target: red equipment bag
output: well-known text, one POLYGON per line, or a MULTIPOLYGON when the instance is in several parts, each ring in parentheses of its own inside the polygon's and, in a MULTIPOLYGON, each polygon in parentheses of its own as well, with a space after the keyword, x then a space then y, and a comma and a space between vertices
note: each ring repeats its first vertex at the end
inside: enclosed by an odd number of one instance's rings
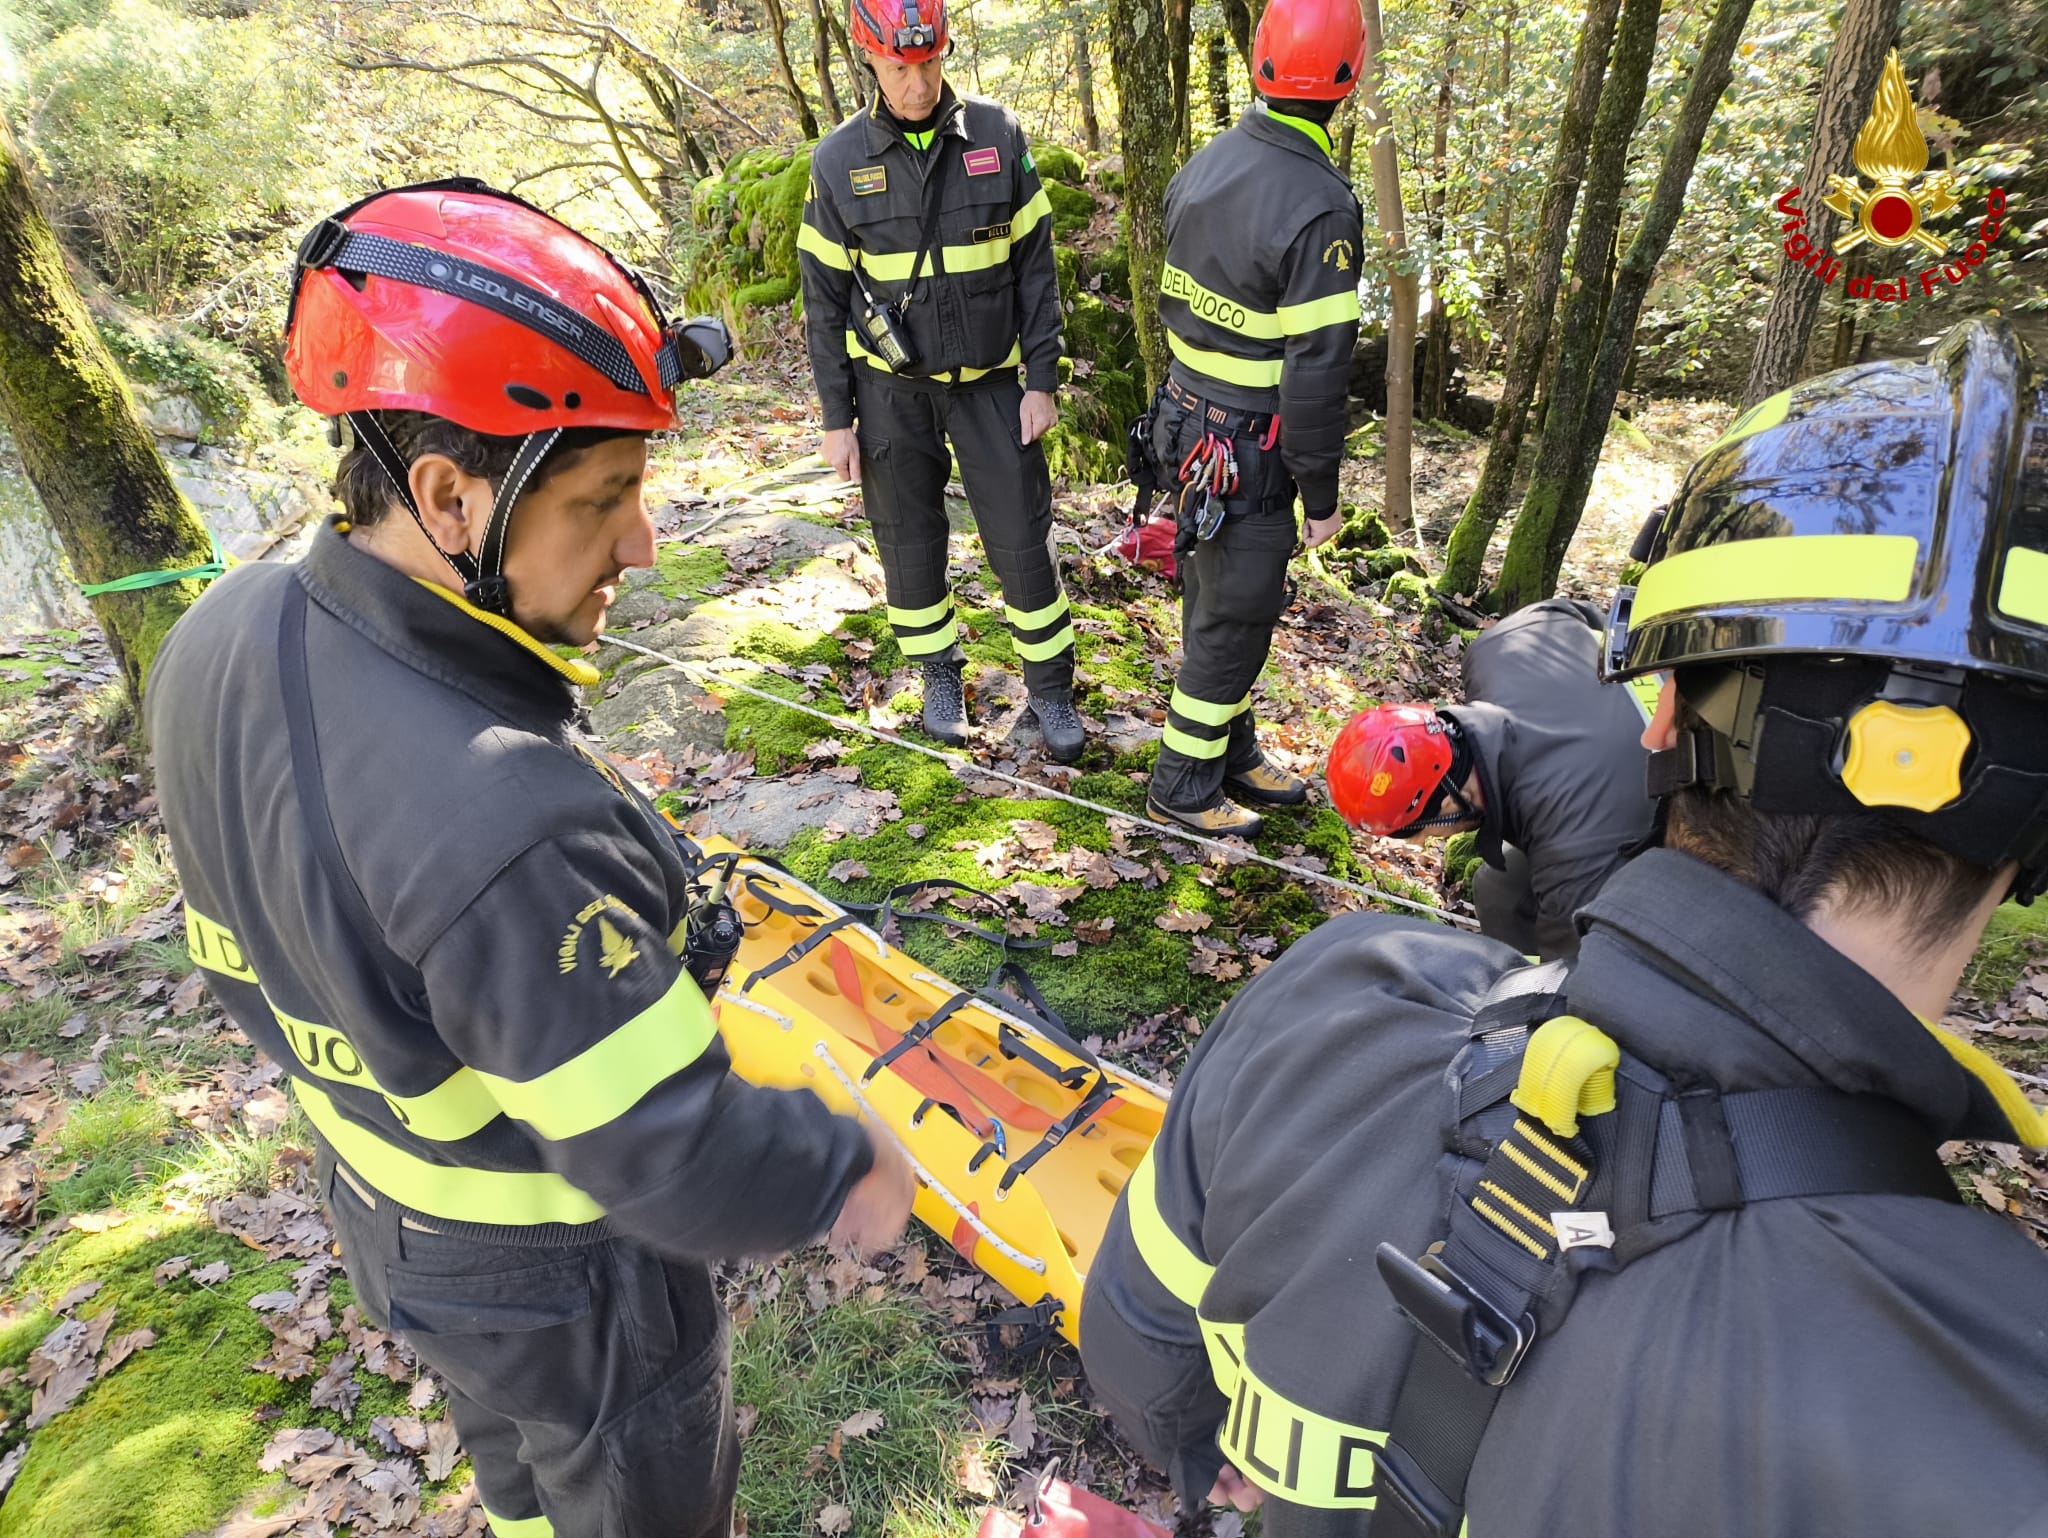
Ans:
POLYGON ((1110 547, 1110 553, 1134 565, 1154 568, 1170 582, 1177 575, 1174 548, 1177 532, 1177 520, 1169 510, 1153 517, 1143 525, 1128 527, 1110 547))

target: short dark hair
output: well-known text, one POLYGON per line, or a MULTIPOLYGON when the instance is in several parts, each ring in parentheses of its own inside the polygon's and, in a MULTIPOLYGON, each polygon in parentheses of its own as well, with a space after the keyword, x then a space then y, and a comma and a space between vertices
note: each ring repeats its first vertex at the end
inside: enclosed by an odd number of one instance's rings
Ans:
MULTIPOLYGON (((1959 858, 1882 814, 1870 811, 1818 814, 1761 812, 1732 791, 1694 787, 1676 792, 1669 804, 1664 843, 1748 884, 1802 922, 1825 908, 1870 914, 1895 913, 1910 918, 1921 953, 1936 951, 1960 933, 1997 875, 1994 871, 1959 858)), ((1690 704, 1680 701, 1678 724, 1683 731, 1702 724, 1690 704)))
MULTIPOLYGON (((426 412, 396 410, 373 413, 408 466, 427 455, 441 455, 451 460, 466 474, 484 477, 496 491, 509 469, 525 437, 486 435, 426 412)), ((358 440, 344 454, 338 466, 333 490, 348 520, 357 527, 371 527, 401 502, 380 461, 358 440)), ((611 438, 645 435, 623 429, 591 427, 567 429, 526 486, 529 493, 572 466, 586 449, 611 438)))
POLYGON ((1260 96, 1270 111, 1316 123, 1326 129, 1342 104, 1342 98, 1326 101, 1304 100, 1268 97, 1261 91, 1260 96))

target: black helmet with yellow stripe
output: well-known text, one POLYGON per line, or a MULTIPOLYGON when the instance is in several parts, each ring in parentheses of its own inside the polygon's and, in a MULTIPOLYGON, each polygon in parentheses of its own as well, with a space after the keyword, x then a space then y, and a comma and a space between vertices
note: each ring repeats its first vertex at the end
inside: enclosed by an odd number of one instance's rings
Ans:
POLYGON ((1657 530, 1639 586, 1619 593, 1609 627, 1606 672, 1620 679, 1669 670, 1701 722, 1672 751, 1653 756, 1651 793, 1665 796, 1687 785, 1734 790, 1760 811, 1814 814, 1877 810, 1959 857, 1990 869, 2017 860, 2022 898, 2048 887, 2048 385, 2008 324, 1995 318, 1958 324, 1922 363, 1878 362, 1829 372, 1753 406, 1693 467, 1657 530))

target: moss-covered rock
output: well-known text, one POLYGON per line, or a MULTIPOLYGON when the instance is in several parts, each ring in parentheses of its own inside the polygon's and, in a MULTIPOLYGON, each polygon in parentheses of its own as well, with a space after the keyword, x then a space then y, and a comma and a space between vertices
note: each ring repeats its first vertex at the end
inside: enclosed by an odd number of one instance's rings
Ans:
POLYGON ((1381 513, 1349 503, 1345 509, 1345 520, 1334 542, 1337 549, 1378 550, 1393 544, 1393 536, 1381 513))
POLYGON ((772 308, 790 302, 797 294, 799 287, 797 278, 790 276, 776 276, 738 288, 733 295, 734 304, 744 310, 759 310, 772 308))
POLYGON ((1476 833, 1464 832, 1454 835, 1445 842, 1443 848, 1444 883, 1446 891, 1456 894, 1468 893, 1474 871, 1481 861, 1476 844, 1476 833))
POLYGON ((1062 235, 1076 233, 1086 228, 1092 219, 1096 210, 1095 199, 1086 190, 1055 181, 1046 183, 1045 190, 1053 210, 1055 232, 1062 235))
POLYGON ((1090 278, 1101 276, 1101 291, 1112 294, 1126 301, 1131 299, 1130 260, 1128 246, 1121 242, 1100 252, 1091 254, 1087 262, 1090 278))
POLYGON ((693 189, 691 203, 696 249, 686 285, 686 300, 692 309, 719 309, 729 300, 739 306, 758 308, 787 301, 796 291, 798 276, 795 245, 810 173, 810 147, 791 154, 768 149, 751 150, 733 159, 721 175, 703 180, 693 189))
POLYGON ((1040 144, 1032 146, 1032 158, 1043 181, 1063 183, 1072 186, 1081 186, 1085 177, 1085 166, 1078 154, 1066 147, 1055 144, 1040 144))

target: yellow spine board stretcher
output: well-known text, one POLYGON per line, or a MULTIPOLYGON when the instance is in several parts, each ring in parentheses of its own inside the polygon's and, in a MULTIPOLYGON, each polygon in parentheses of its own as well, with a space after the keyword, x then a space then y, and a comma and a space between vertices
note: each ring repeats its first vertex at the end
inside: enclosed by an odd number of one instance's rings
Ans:
MULTIPOLYGON (((736 1073, 759 1086, 811 1089, 837 1113, 865 1115, 894 1135, 917 1167, 915 1215, 968 1260, 1027 1304, 1056 1300, 1060 1333, 1078 1344, 1082 1289, 1116 1198, 1156 1136, 1165 1114, 1166 1093, 1134 1075, 1088 1063, 1040 1032, 1022 1009, 1013 1014, 932 973, 863 924, 847 923, 777 970, 769 970, 845 911, 791 876, 742 858, 729 894, 745 925, 744 941, 713 1004, 736 1073), (765 901, 764 891, 786 905, 817 909, 817 917, 794 915, 765 901), (937 1014, 941 1024, 916 1031, 937 1014)), ((706 855, 735 852, 735 845, 713 838, 699 845, 706 855)))

